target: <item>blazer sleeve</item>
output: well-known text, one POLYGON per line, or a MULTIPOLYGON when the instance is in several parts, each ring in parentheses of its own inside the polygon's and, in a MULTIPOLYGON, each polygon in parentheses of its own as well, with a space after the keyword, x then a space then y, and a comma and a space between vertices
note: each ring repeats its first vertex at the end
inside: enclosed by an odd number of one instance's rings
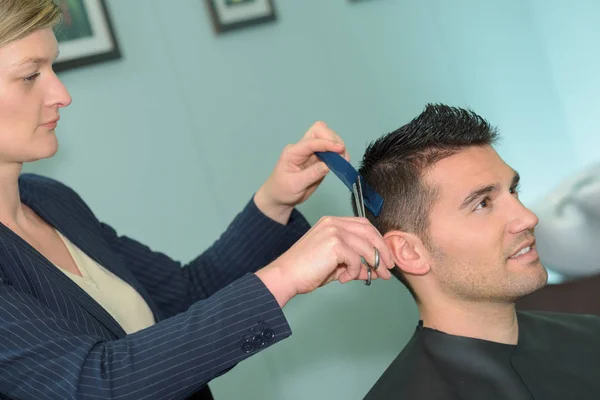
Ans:
POLYGON ((185 398, 214 378, 232 368, 235 364, 285 338, 291 333, 282 311, 271 294, 254 274, 249 274, 219 290, 208 299, 195 303, 186 311, 143 330, 116 340, 110 340, 88 333, 93 329, 81 326, 46 307, 35 298, 16 289, 0 276, 0 392, 10 398, 43 400, 50 399, 164 399, 185 398))
POLYGON ((148 292, 157 305, 163 317, 169 317, 184 311, 195 302, 212 296, 215 292, 248 273, 254 272, 270 263, 295 243, 311 227, 299 211, 294 210, 287 225, 280 224, 264 215, 251 199, 240 214, 239 213, 218 240, 208 249, 185 266, 162 253, 154 251, 148 247, 126 236, 119 236, 111 226, 102 223, 104 235, 111 247, 122 259, 125 265, 148 292))

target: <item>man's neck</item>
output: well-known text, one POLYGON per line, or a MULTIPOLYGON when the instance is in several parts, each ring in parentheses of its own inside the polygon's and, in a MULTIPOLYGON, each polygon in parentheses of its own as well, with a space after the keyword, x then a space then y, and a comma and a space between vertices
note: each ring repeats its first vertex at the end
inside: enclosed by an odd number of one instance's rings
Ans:
POLYGON ((424 305, 419 306, 423 326, 441 331, 448 334, 476 338, 506 344, 518 344, 518 324, 514 303, 491 303, 457 302, 445 302, 444 304, 431 307, 424 305))

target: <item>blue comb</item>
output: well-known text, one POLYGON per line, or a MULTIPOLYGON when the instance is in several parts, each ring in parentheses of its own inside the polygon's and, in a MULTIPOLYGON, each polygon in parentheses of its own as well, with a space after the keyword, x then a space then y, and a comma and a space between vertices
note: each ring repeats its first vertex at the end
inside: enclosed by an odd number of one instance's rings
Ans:
POLYGON ((359 175, 362 188, 362 192, 365 206, 375 217, 379 216, 383 205, 383 198, 374 190, 370 187, 362 176, 360 176, 355 168, 339 154, 332 152, 316 152, 315 155, 323 161, 338 177, 348 188, 353 193, 353 185, 358 181, 359 175))

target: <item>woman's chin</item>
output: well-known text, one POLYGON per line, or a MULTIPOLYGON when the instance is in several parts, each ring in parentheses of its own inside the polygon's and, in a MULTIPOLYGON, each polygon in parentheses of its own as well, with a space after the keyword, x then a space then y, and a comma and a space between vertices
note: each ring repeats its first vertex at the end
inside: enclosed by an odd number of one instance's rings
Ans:
POLYGON ((22 162, 33 162, 44 159, 50 158, 56 154, 58 150, 58 143, 56 140, 52 143, 45 143, 44 146, 37 147, 36 151, 30 153, 23 157, 22 162))

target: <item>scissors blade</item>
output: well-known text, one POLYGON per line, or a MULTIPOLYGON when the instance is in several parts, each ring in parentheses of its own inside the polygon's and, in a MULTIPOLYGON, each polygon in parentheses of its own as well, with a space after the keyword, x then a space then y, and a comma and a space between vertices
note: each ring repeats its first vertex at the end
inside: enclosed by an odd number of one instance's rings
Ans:
MULTIPOLYGON (((360 176, 358 176, 356 182, 352 186, 354 201, 357 211, 358 217, 366 218, 364 200, 360 176)), ((365 285, 370 286, 371 282, 372 269, 368 262, 361 255, 361 262, 366 265, 367 271, 367 278, 365 281, 365 285)))
POLYGON ((365 207, 364 198, 360 176, 357 176, 357 182, 358 194, 360 201, 360 205, 362 212, 362 217, 366 217, 365 207))
POLYGON ((358 190, 356 183, 355 182, 352 186, 353 192, 353 198, 355 206, 357 211, 358 217, 364 217, 364 213, 361 204, 359 195, 358 190))

